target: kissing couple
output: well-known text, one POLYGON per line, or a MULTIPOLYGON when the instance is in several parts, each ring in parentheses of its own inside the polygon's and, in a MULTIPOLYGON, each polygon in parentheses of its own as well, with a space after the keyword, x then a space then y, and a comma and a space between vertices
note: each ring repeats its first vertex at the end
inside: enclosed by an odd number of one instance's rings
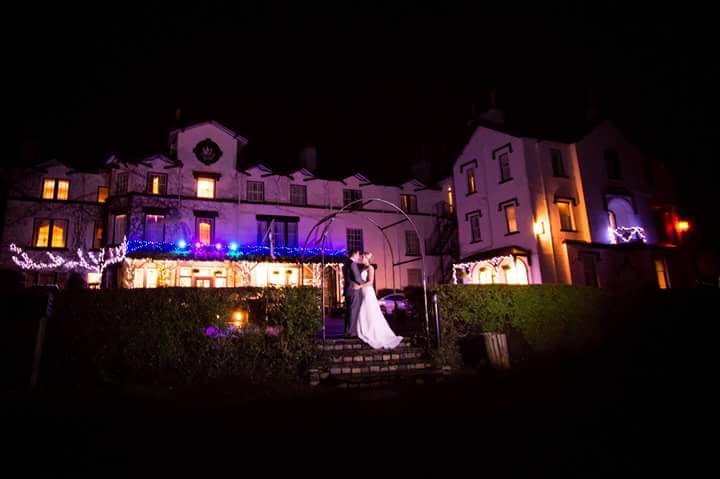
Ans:
POLYGON ((347 262, 343 265, 344 283, 344 294, 346 303, 345 314, 345 335, 351 337, 357 337, 374 349, 395 349, 404 339, 393 332, 381 310, 373 287, 374 283, 375 268, 371 264, 372 253, 351 250, 347 262))

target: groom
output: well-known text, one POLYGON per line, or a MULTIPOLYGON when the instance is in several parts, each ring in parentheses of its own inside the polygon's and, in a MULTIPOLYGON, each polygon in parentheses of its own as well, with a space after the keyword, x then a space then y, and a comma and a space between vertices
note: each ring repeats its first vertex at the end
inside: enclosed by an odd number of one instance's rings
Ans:
POLYGON ((353 288, 354 284, 361 285, 365 282, 362 280, 360 266, 361 252, 358 250, 351 250, 348 258, 343 265, 344 292, 345 302, 345 316, 344 327, 345 337, 356 336, 356 325, 361 303, 361 294, 360 289, 353 288))

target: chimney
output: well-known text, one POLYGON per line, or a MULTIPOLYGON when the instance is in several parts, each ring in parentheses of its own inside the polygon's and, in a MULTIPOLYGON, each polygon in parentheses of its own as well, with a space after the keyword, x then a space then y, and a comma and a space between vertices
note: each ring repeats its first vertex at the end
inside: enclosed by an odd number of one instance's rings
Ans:
POLYGON ((175 121, 178 122, 181 120, 181 111, 180 107, 177 107, 175 113, 175 121))
POLYGON ((489 109, 484 112, 480 115, 480 119, 485 122, 499 126, 504 124, 504 114, 503 110, 497 107, 496 98, 496 90, 489 90, 489 109))
POLYGON ((300 151, 299 159, 300 167, 304 168, 311 172, 315 172, 317 167, 317 149, 313 146, 306 146, 300 151))

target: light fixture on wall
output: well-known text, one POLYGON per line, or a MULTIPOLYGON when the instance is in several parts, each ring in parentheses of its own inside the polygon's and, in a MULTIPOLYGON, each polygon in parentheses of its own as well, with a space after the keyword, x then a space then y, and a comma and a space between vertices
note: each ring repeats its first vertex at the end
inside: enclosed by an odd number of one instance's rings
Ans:
POLYGON ((690 225, 688 221, 684 220, 680 220, 682 221, 678 221, 677 226, 678 231, 682 232, 686 232, 690 229, 690 225))
POLYGON ((535 235, 541 235, 545 233, 544 222, 541 220, 539 220, 534 223, 533 229, 535 235))

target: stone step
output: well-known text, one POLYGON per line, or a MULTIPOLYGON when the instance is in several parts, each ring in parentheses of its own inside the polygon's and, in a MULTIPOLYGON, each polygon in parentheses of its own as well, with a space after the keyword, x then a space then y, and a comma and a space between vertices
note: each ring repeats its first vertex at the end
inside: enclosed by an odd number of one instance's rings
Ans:
POLYGON ((349 376, 372 375, 392 374, 400 372, 429 370, 433 367, 429 361, 412 359, 388 362, 384 361, 376 362, 377 361, 347 365, 332 365, 329 369, 329 375, 338 377, 349 376))
POLYGON ((318 383, 327 386, 334 386, 345 389, 358 388, 369 388, 384 387, 398 385, 435 383, 444 381, 446 378, 441 371, 433 369, 419 370, 368 375, 349 375, 331 376, 318 383))
POLYGON ((395 361, 409 359, 421 359, 424 355, 423 349, 415 348, 403 348, 399 350, 384 351, 366 350, 358 350, 336 351, 327 353, 326 358, 329 364, 361 364, 370 362, 395 361))
MULTIPOLYGON (((328 340, 323 343, 318 343, 317 347, 321 351, 332 352, 330 351, 365 350, 375 351, 370 346, 358 339, 340 339, 336 340, 328 340)), ((413 345, 410 338, 403 338, 403 340, 394 350, 413 347, 413 345)))

